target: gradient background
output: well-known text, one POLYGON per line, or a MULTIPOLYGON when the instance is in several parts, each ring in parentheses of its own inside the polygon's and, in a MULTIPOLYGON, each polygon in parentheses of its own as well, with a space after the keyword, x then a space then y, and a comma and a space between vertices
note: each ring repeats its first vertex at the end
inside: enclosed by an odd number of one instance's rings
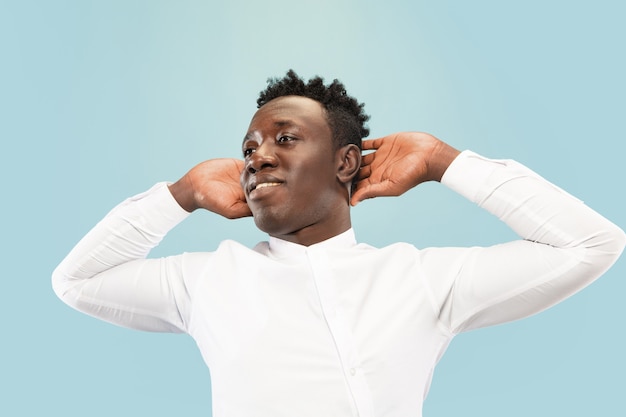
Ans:
MULTIPOLYGON (((200 160, 240 155, 239 145, 267 77, 280 76, 290 67, 306 78, 316 74, 344 81, 350 93, 366 103, 373 138, 401 130, 427 130, 461 149, 469 148, 492 158, 515 158, 582 199, 622 227, 626 227, 623 192, 626 106, 625 7, 621 1, 418 1, 414 0, 116 1, 0 1, 0 136, 2 140, 2 299, 0 307, 3 334, 0 349, 1 416, 211 416, 210 377, 191 338, 185 336, 142 333, 118 328, 75 312, 56 299, 48 282, 52 270, 83 234, 115 204, 161 180, 176 180, 200 160)), ((623 334, 626 260, 622 258, 598 283, 556 307, 530 319, 458 336, 438 367, 425 408, 425 416, 624 416, 626 338, 623 334)), ((369 200, 352 211, 358 239, 380 247, 399 240, 420 245, 487 245, 515 238, 501 223, 440 185, 426 184, 398 199, 369 200)), ((169 234, 154 256, 215 248, 220 240, 230 237, 251 245, 264 238, 250 220, 228 221, 208 213, 197 213, 169 234)))

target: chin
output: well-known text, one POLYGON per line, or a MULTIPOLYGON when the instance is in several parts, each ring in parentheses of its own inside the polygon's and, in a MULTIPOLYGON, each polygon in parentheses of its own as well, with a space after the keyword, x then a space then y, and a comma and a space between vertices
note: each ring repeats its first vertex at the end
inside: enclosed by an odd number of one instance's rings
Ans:
POLYGON ((273 215, 269 213, 260 213, 258 212, 253 214, 253 217, 256 227, 260 230, 271 235, 279 235, 288 234, 289 230, 288 223, 284 220, 283 216, 279 216, 273 215))

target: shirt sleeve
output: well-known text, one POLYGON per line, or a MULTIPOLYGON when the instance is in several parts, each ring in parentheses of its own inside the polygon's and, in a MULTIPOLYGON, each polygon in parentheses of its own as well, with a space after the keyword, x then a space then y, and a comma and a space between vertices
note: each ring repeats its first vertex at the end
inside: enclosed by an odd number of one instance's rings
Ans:
POLYGON ((121 326, 150 331, 185 332, 186 321, 183 309, 187 302, 188 295, 181 272, 183 256, 158 259, 145 259, 150 250, 160 242, 166 233, 190 214, 181 208, 170 193, 166 183, 159 183, 148 191, 128 199, 116 207, 81 240, 53 272, 52 283, 54 291, 65 303, 85 313, 121 326))
POLYGON ((575 198, 517 162, 510 160, 489 160, 469 151, 463 151, 443 175, 442 183, 498 217, 520 236, 520 240, 488 247, 462 248, 433 248, 422 252, 422 264, 435 309, 441 321, 451 332, 456 333, 518 319, 537 313, 559 302, 588 285, 603 274, 619 257, 626 242, 626 236, 622 230, 575 198))

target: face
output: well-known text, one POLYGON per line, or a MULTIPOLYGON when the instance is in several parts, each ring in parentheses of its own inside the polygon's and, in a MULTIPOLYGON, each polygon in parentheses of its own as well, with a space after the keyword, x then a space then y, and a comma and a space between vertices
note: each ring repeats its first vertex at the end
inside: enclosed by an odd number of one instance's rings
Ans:
POLYGON ((306 230, 316 230, 322 233, 333 227, 334 218, 341 210, 341 205, 346 206, 345 187, 337 178, 337 158, 332 141, 332 136, 323 107, 319 102, 301 96, 284 96, 268 102, 257 111, 252 120, 242 146, 245 162, 241 177, 242 186, 257 227, 271 235, 295 242, 294 237, 306 230))

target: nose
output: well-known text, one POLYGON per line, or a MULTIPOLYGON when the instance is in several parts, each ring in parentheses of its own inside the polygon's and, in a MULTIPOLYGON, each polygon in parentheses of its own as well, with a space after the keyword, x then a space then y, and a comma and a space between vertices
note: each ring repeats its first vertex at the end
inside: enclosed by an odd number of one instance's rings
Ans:
POLYGON ((276 156, 271 146, 266 142, 256 148, 254 152, 249 156, 246 165, 246 169, 249 173, 253 174, 261 170, 268 168, 273 168, 277 166, 277 160, 276 156))

